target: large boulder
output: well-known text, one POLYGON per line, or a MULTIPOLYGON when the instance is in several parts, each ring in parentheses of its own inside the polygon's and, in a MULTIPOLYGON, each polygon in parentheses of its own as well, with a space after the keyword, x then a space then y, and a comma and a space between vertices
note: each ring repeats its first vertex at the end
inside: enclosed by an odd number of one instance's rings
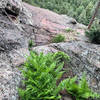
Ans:
POLYGON ((38 52, 38 53, 42 52, 46 54, 49 52, 54 53, 52 52, 62 51, 69 55, 70 57, 70 62, 67 67, 66 65, 65 68, 66 69, 70 69, 70 73, 69 76, 73 76, 72 75, 73 72, 73 75, 77 75, 79 79, 81 78, 83 73, 85 72, 86 74, 89 85, 93 90, 100 93, 100 71, 99 73, 100 69, 100 46, 98 45, 93 44, 89 43, 82 42, 78 41, 79 42, 75 41, 77 42, 73 41, 75 42, 58 43, 57 45, 56 43, 48 45, 42 46, 40 46, 33 48, 33 50, 38 52))
MULTIPOLYGON (((77 30, 79 30, 79 31, 86 28, 87 27, 83 25, 78 23, 75 19, 72 18, 67 16, 68 15, 60 15, 46 9, 41 8, 32 6, 26 3, 23 3, 24 7, 28 9, 26 10, 27 9, 23 9, 25 14, 25 12, 26 12, 28 16, 29 17, 30 17, 28 21, 21 21, 24 23, 31 22, 31 25, 35 27, 37 27, 38 30, 35 30, 35 34, 36 32, 35 36, 36 40, 35 42, 39 45, 41 45, 49 43, 49 42, 53 36, 61 33, 65 33, 66 35, 66 29, 69 28, 77 30)), ((25 17, 21 15, 21 17, 24 17, 21 19, 25 19, 25 17)))
POLYGON ((19 70, 18 70, 24 62, 25 60, 25 55, 30 53, 29 52, 28 47, 29 40, 33 40, 36 44, 37 45, 41 45, 43 44, 45 46, 41 46, 33 48, 33 50, 35 50, 38 52, 44 52, 45 50, 45 53, 52 52, 62 51, 66 53, 70 56, 71 56, 71 63, 69 64, 73 74, 79 76, 79 78, 81 77, 82 73, 82 71, 86 71, 89 84, 95 91, 100 91, 99 86, 99 66, 100 62, 99 59, 100 53, 99 55, 100 50, 99 46, 88 43, 87 44, 84 40, 84 30, 81 28, 87 28, 83 25, 78 23, 76 20, 65 15, 60 15, 48 10, 36 7, 34 7, 28 4, 24 3, 23 4, 21 0, 1 0, 0 3, 0 100, 17 100, 18 98, 17 88, 20 84, 21 78, 21 74, 19 70), (79 38, 77 41, 75 40, 69 42, 63 43, 54 44, 46 45, 46 44, 50 43, 51 37, 57 34, 62 33, 66 34, 67 36, 70 34, 65 32, 66 28, 71 28, 76 30, 76 33, 78 30, 81 34, 78 36, 79 38))
POLYGON ((18 96, 17 92, 17 88, 19 85, 21 78, 20 72, 17 67, 24 63, 25 59, 25 55, 28 54, 29 54, 28 47, 28 42, 30 39, 31 37, 34 41, 34 38, 33 27, 29 25, 24 25, 20 24, 19 18, 19 14, 21 11, 21 7, 23 7, 19 4, 22 4, 20 0, 1 0, 0 3, 0 100, 17 100, 18 96), (25 31, 24 29, 25 27, 25 31))

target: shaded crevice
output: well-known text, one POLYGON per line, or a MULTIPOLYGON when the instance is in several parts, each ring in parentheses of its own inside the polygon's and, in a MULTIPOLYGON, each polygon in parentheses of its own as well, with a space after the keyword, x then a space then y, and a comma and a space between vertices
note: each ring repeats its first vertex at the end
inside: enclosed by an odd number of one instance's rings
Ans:
POLYGON ((5 10, 7 13, 8 14, 13 16, 16 17, 19 15, 17 14, 11 10, 10 10, 7 8, 5 8, 5 10))

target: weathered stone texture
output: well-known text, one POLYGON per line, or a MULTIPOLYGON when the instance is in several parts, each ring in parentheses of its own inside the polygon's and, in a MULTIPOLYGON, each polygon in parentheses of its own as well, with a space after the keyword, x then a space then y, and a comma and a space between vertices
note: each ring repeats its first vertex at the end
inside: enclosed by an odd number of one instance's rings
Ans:
MULTIPOLYGON (((62 51, 66 53, 71 57, 71 61, 69 65, 73 74, 79 76, 79 79, 84 71, 88 74, 87 75, 88 82, 92 89, 93 89, 98 92, 100 92, 100 71, 100 46, 85 42, 88 41, 84 35, 84 30, 80 29, 81 28, 87 28, 83 25, 78 23, 76 20, 65 15, 59 15, 51 11, 44 9, 36 7, 34 7, 28 4, 24 3, 23 4, 21 0, 0 0, 0 100, 17 100, 18 98, 17 88, 20 84, 21 78, 21 74, 17 67, 19 67, 24 63, 26 54, 29 54, 28 46, 29 42, 29 40, 33 40, 36 44, 37 45, 43 45, 32 48, 34 50, 40 53, 40 52, 44 52, 46 54, 49 52, 53 52, 62 51), (80 35, 78 36, 78 40, 71 41, 70 39, 70 42, 54 44, 49 44, 52 37, 57 34, 65 32, 66 35, 70 33, 66 33, 64 29, 69 28, 75 29, 75 30, 80 32, 80 35)), ((66 96, 64 100, 67 100, 66 96)), ((66 67, 64 68, 68 69, 68 65, 67 68, 66 67)))

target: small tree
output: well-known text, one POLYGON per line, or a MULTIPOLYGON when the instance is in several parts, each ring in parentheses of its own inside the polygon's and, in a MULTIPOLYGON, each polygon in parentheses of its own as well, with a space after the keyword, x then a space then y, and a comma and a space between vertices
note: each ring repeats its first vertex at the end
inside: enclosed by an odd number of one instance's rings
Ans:
POLYGON ((93 22, 98 12, 99 6, 100 8, 100 0, 99 1, 99 2, 98 2, 94 13, 92 17, 88 26, 88 29, 90 29, 93 22))

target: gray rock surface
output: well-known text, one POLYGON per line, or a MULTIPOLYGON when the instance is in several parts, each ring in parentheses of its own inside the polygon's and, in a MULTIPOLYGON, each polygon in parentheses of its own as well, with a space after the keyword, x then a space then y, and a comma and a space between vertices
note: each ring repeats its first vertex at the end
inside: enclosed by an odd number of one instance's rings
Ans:
POLYGON ((83 25, 78 23, 75 19, 71 18, 66 15, 65 16, 63 15, 59 15, 53 12, 46 9, 41 8, 32 6, 26 3, 23 3, 23 4, 27 9, 28 10, 32 13, 30 15, 30 13, 28 14, 31 20, 30 21, 32 25, 32 26, 37 27, 38 27, 38 30, 35 30, 36 34, 35 35, 36 41, 35 41, 38 45, 42 44, 41 45, 49 43, 49 42, 51 39, 51 37, 55 35, 60 33, 64 33, 66 34, 65 30, 68 28, 77 29, 85 28, 87 27, 83 25), (77 24, 72 24, 75 22, 77 24))
MULTIPOLYGON (((80 24, 74 19, 64 15, 59 15, 51 11, 36 7, 34 7, 28 4, 24 3, 23 4, 21 0, 0 0, 0 100, 17 100, 18 98, 17 88, 20 84, 21 78, 21 74, 19 70, 20 66, 24 63, 26 54, 29 54, 28 45, 29 40, 33 40, 36 44, 37 45, 43 45, 41 46, 36 47, 32 48, 38 52, 45 52, 43 53, 62 51, 69 54, 70 57, 71 55, 71 62, 69 65, 72 70, 72 73, 78 75, 80 79, 81 75, 82 77, 82 71, 86 71, 89 84, 94 90, 99 92, 100 90, 100 84, 99 82, 100 78, 99 74, 100 66, 100 49, 99 45, 96 45, 84 42, 84 40, 81 41, 81 39, 77 41, 76 40, 71 42, 62 43, 54 44, 49 44, 52 36, 53 36, 59 33, 65 32, 65 29, 70 27, 71 28, 78 30, 81 28, 85 28, 85 26, 81 24, 80 24)), ((82 35, 81 33, 79 37, 83 38, 82 35)))
MULTIPOLYGON (((71 60, 70 59, 70 64, 67 65, 70 67, 70 68, 73 74, 73 75, 77 75, 79 79, 82 77, 83 72, 87 73, 86 74, 89 85, 93 90, 100 93, 100 72, 99 74, 100 68, 100 46, 98 45, 93 44, 89 43, 87 43, 79 41, 71 41, 73 42, 59 43, 58 44, 56 43, 52 44, 43 46, 39 46, 32 49, 36 51, 39 53, 42 51, 43 52, 46 54, 49 52, 63 51, 64 52, 70 56, 71 60)), ((67 66, 64 67, 67 68, 67 66)))
POLYGON ((18 67, 20 67, 20 65, 24 63, 25 59, 25 55, 28 54, 29 54, 28 47, 28 41, 30 40, 30 36, 32 38, 34 38, 34 35, 32 26, 22 25, 19 20, 20 19, 15 17, 16 13, 18 16, 18 12, 16 12, 17 7, 21 12, 21 10, 19 5, 22 4, 20 0, 7 0, 2 0, 0 4, 2 4, 2 6, 0 5, 0 38, 0 100, 17 100, 18 96, 17 91, 17 87, 19 86, 21 78, 21 74, 19 70, 18 71, 18 67), (10 12, 10 13, 6 11, 8 2, 7 1, 11 4, 12 8, 10 9, 8 10, 15 11, 14 13, 10 12), (6 1, 7 4, 3 5, 3 1, 4 2, 6 1), (12 16, 16 18, 14 20, 12 17, 12 16), (15 8, 14 10, 13 8, 14 6, 15 8), (13 3, 13 4, 11 3, 12 1, 13 3), (24 29, 25 27, 25 31, 24 29), (28 32, 25 32, 26 31, 28 32))

